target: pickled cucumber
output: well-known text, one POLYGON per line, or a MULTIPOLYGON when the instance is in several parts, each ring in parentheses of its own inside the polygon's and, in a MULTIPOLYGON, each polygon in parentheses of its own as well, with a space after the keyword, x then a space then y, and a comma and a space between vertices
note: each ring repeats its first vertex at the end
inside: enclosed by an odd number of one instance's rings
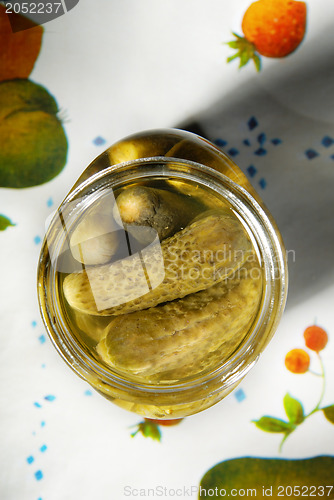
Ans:
POLYGON ((136 232, 136 226, 148 226, 154 229, 161 240, 165 239, 186 226, 191 220, 204 209, 200 204, 194 202, 190 197, 186 197, 166 190, 142 186, 135 186, 126 189, 120 193, 116 200, 117 206, 117 211, 116 218, 118 213, 123 223, 127 225, 127 229, 138 239, 140 239, 141 227, 136 232))
POLYGON ((105 316, 101 317, 94 315, 85 314, 74 310, 71 313, 72 321, 80 331, 80 335, 84 335, 85 340, 91 345, 95 345, 103 338, 105 334, 105 330, 106 326, 110 323, 111 319, 109 316, 105 316))
POLYGON ((163 379, 162 373, 169 379, 178 379, 205 369, 208 364, 220 362, 235 350, 252 324, 260 303, 262 286, 261 270, 256 262, 248 262, 245 266, 227 279, 205 290, 187 296, 182 299, 146 310, 116 317, 106 328, 105 336, 97 346, 97 351, 107 364, 121 371, 152 379, 159 374, 159 380, 163 379), (212 355, 218 351, 218 356, 212 355))
POLYGON ((223 279, 243 264, 252 248, 249 238, 238 218, 230 211, 221 210, 203 215, 184 229, 161 243, 153 244, 143 251, 112 263, 88 268, 78 273, 69 274, 64 280, 63 289, 65 297, 71 307, 77 310, 96 315, 119 315, 153 307, 163 302, 171 301, 208 288, 223 279))

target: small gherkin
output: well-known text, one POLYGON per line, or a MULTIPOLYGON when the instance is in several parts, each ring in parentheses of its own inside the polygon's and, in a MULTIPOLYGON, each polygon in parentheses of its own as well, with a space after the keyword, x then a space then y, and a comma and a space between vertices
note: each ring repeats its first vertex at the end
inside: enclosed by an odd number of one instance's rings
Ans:
POLYGON ((223 362, 239 345, 250 328, 258 309, 262 293, 262 275, 254 255, 254 262, 248 262, 228 278, 206 289, 177 300, 145 310, 118 316, 112 320, 105 330, 105 334, 96 349, 105 363, 123 372, 139 375, 148 380, 178 379, 195 374, 223 362))
POLYGON ((180 231, 158 244, 152 245, 140 256, 138 253, 112 263, 88 268, 82 272, 69 274, 64 280, 63 287, 65 298, 73 309, 96 315, 118 315, 154 307, 161 303, 171 301, 208 288, 226 277, 243 264, 252 248, 251 243, 246 232, 238 219, 232 212, 221 210, 206 213, 180 231), (150 278, 151 284, 149 292, 146 277, 150 278))

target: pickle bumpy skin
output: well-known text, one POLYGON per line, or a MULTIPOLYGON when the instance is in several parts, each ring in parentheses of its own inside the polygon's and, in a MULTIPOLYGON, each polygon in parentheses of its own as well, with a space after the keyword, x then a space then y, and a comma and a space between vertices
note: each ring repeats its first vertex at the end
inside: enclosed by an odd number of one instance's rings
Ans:
POLYGON ((96 315, 118 315, 150 308, 164 302, 171 301, 208 288, 226 277, 243 264, 252 248, 249 238, 238 218, 230 211, 222 210, 205 214, 171 237, 158 244, 153 244, 142 252, 106 265, 94 266, 78 273, 72 273, 65 278, 63 285, 64 295, 70 306, 77 310, 96 315), (145 280, 139 278, 139 273, 145 274, 145 280), (150 277, 150 287, 147 286, 147 277, 150 277), (143 273, 143 260, 145 265, 145 273, 143 273))
POLYGON ((175 301, 147 310, 116 317, 106 328, 104 337, 97 346, 97 350, 103 360, 110 366, 124 372, 134 374, 150 380, 177 379, 192 375, 224 360, 236 349, 248 331, 254 319, 260 303, 262 286, 261 271, 257 263, 247 262, 244 267, 225 280, 205 290, 175 301))

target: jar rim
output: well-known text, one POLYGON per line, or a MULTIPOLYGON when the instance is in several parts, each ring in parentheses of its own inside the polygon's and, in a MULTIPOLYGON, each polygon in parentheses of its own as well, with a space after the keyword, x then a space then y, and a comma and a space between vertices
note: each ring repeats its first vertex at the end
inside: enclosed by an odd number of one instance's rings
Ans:
MULTIPOLYGON (((38 293, 41 312, 49 337, 67 364, 82 378, 88 381, 96 378, 103 383, 120 390, 131 389, 139 392, 163 394, 194 391, 204 383, 208 384, 223 383, 232 386, 249 371, 274 333, 284 309, 287 293, 287 264, 284 248, 277 231, 272 224, 269 214, 246 189, 211 167, 188 160, 172 157, 155 157, 137 159, 110 166, 94 174, 73 189, 65 198, 58 211, 67 204, 94 192, 98 194, 107 184, 109 188, 111 181, 118 186, 128 179, 135 180, 160 176, 182 178, 202 183, 220 194, 229 194, 228 201, 239 213, 240 209, 252 233, 257 235, 257 242, 260 246, 265 269, 264 297, 262 302, 261 313, 257 317, 251 333, 225 361, 214 369, 198 373, 186 379, 164 385, 160 383, 147 383, 123 377, 118 373, 105 369, 83 350, 73 337, 68 335, 65 322, 61 324, 62 313, 57 309, 57 302, 49 300, 45 273, 51 276, 52 268, 48 263, 50 238, 44 237, 38 269, 39 285, 38 293), (102 182, 98 188, 93 187, 102 182)), ((56 216, 50 223, 48 231, 52 231, 56 222, 56 216)))

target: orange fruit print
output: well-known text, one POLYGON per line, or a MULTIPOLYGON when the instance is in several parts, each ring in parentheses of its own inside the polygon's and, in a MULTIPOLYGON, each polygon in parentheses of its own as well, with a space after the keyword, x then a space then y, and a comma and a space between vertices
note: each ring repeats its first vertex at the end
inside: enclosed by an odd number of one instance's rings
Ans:
POLYGON ((14 13, 10 14, 12 21, 20 31, 14 33, 11 26, 8 15, 4 6, 0 4, 0 81, 9 80, 19 78, 27 78, 30 74, 40 51, 43 32, 43 28, 24 16, 14 13))
POLYGON ((261 56, 273 58, 280 58, 285 57, 295 51, 302 41, 305 35, 306 29, 307 8, 305 2, 293 0, 258 0, 250 5, 243 16, 242 23, 242 29, 244 37, 235 34, 236 40, 228 43, 231 48, 237 49, 238 53, 228 58, 228 63, 236 58, 240 58, 240 67, 244 66, 249 60, 253 60, 258 71, 261 69, 261 56))
POLYGON ((316 325, 313 325, 305 329, 304 334, 305 343, 308 348, 317 352, 323 349, 326 345, 328 341, 328 336, 326 331, 322 328, 316 325))
POLYGON ((311 325, 304 330, 304 338, 306 347, 317 353, 319 369, 316 371, 309 369, 311 360, 309 353, 303 349, 297 348, 290 350, 285 357, 285 365, 288 370, 295 374, 301 374, 308 373, 309 376, 313 375, 319 377, 322 382, 320 390, 320 396, 315 406, 307 413, 305 413, 304 407, 300 400, 293 397, 289 392, 284 395, 283 404, 287 419, 285 420, 268 415, 264 415, 259 420, 252 420, 258 428, 266 432, 279 433, 284 434, 278 449, 281 451, 283 445, 287 438, 301 425, 310 417, 316 413, 322 413, 328 422, 334 425, 334 404, 323 406, 323 401, 325 394, 326 382, 325 369, 323 361, 319 352, 326 347, 328 340, 328 334, 324 329, 316 325, 311 325))
POLYGON ((302 374, 307 372, 309 368, 310 362, 310 356, 305 350, 301 349, 293 349, 286 354, 285 361, 285 365, 287 369, 293 373, 298 374, 302 374))

